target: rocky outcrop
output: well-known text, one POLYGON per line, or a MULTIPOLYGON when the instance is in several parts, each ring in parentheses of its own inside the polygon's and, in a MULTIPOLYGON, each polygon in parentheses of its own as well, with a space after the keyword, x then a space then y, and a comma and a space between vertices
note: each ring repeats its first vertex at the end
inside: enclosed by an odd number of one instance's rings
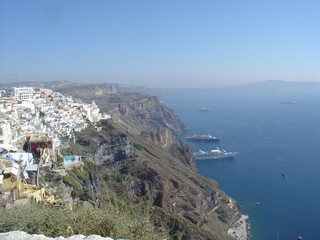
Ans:
POLYGON ((158 98, 156 97, 147 96, 135 93, 120 94, 121 99, 122 100, 116 103, 112 103, 110 100, 108 104, 100 105, 100 108, 106 111, 111 115, 114 120, 119 122, 123 124, 132 132, 138 134, 144 131, 159 131, 165 129, 170 129, 175 135, 180 133, 184 130, 184 126, 178 117, 174 114, 172 110, 161 104, 158 98))
POLYGON ((172 133, 169 129, 164 129, 156 132, 152 131, 144 131, 139 135, 141 136, 145 139, 159 145, 161 145, 161 147, 166 148, 172 145, 176 140, 175 136, 172 133))
POLYGON ((126 92, 128 93, 119 93, 114 86, 105 84, 100 84, 96 85, 91 85, 60 89, 59 91, 64 94, 72 96, 77 99, 80 99, 85 102, 90 103, 94 100, 101 110, 102 112, 106 112, 112 116, 113 120, 120 123, 126 127, 128 131, 137 134, 139 134, 144 131, 152 131, 156 132, 165 129, 169 129, 176 135, 185 130, 184 126, 180 119, 176 116, 172 110, 160 103, 158 97, 154 96, 149 96, 138 93, 126 92))
POLYGON ((109 140, 111 141, 104 140, 100 142, 100 146, 97 150, 94 156, 94 160, 95 164, 100 165, 111 163, 112 163, 126 159, 130 157, 130 145, 128 140, 128 136, 124 134, 118 134, 120 135, 114 136, 109 140))
POLYGON ((178 159, 193 170, 196 170, 196 164, 195 159, 191 150, 189 146, 178 140, 176 138, 173 134, 169 129, 164 129, 157 132, 149 131, 145 131, 140 134, 140 136, 146 140, 151 142, 160 146, 170 153, 170 154, 178 159))

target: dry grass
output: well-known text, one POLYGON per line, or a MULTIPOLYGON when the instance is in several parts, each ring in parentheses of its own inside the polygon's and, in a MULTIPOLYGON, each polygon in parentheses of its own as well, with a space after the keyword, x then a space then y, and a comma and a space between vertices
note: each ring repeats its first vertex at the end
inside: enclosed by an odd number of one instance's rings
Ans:
POLYGON ((151 221, 148 214, 138 214, 131 208, 126 205, 118 204, 113 201, 104 205, 103 207, 96 207, 86 204, 79 204, 73 207, 73 210, 67 210, 61 207, 55 207, 47 206, 31 203, 24 206, 15 207, 9 210, 1 209, 0 212, 1 217, 0 226, 0 232, 5 232, 17 230, 25 231, 30 234, 43 234, 50 237, 65 236, 76 234, 90 235, 95 234, 102 236, 107 236, 116 239, 149 240, 166 238, 169 235, 162 229, 157 229, 151 221))

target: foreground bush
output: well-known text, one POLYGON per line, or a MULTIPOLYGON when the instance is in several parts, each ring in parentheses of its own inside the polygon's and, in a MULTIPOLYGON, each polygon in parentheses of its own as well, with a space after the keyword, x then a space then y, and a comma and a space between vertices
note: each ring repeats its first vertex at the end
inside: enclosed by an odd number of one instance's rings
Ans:
POLYGON ((43 234, 50 237, 67 236, 79 234, 88 235, 96 234, 102 236, 107 236, 113 238, 120 238, 133 240, 138 239, 142 240, 163 239, 166 234, 160 229, 156 229, 150 220, 149 215, 136 215, 134 210, 129 207, 120 207, 117 205, 109 204, 106 206, 98 208, 86 205, 87 206, 80 205, 74 206, 73 210, 67 210, 61 207, 52 207, 31 203, 24 206, 15 207, 9 210, 1 209, 0 212, 1 219, 0 224, 0 232, 5 232, 17 230, 25 231, 30 234, 43 234))

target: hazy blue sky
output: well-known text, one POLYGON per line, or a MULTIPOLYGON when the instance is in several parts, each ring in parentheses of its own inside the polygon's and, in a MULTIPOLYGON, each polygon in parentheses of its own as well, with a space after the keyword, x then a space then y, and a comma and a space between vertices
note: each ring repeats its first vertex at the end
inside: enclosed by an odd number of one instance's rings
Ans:
POLYGON ((158 87, 210 87, 267 80, 310 81, 320 81, 320 1, 302 0, 236 0, 232 1, 224 0, 153 0, 108 0, 95 1, 69 0, 25 0, 21 1, 9 0, 0 0, 0 82, 28 80, 42 81, 57 80, 66 80, 92 82, 115 82, 158 87))

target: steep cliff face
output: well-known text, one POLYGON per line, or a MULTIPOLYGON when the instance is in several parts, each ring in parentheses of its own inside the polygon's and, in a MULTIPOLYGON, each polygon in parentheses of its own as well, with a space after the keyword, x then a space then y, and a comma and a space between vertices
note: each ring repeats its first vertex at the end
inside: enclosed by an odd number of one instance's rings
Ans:
POLYGON ((104 84, 95 85, 81 86, 73 88, 66 88, 58 90, 62 93, 69 95, 88 103, 90 103, 94 100, 101 110, 103 112, 107 112, 112 116, 113 120, 122 124, 127 127, 127 130, 135 134, 139 134, 144 131, 159 131, 163 129, 170 129, 175 135, 181 133, 185 128, 180 119, 176 116, 172 110, 160 103, 159 99, 154 96, 148 96, 137 93, 118 93, 115 87, 104 84))
MULTIPOLYGON (((176 139, 169 129, 158 132, 144 132, 140 135, 124 132, 125 128, 119 127, 110 121, 104 123, 101 129, 89 128, 78 135, 78 139, 86 138, 85 146, 94 149, 90 158, 94 164, 87 170, 86 177, 80 174, 81 178, 75 181, 81 181, 82 189, 78 189, 71 195, 82 200, 88 200, 91 192, 93 197, 90 199, 103 199, 107 193, 113 192, 120 196, 136 201, 139 199, 161 209, 165 212, 159 224, 164 225, 176 225, 176 232, 172 235, 174 239, 231 239, 227 232, 230 225, 239 218, 239 210, 235 202, 223 193, 216 182, 199 175, 195 170, 195 163, 192 153, 188 147, 176 139), (190 223, 204 230, 204 232, 192 228, 179 218, 183 217, 190 223), (172 216, 177 219, 172 222, 172 216)), ((84 142, 78 140, 78 145, 83 146, 84 142)))
POLYGON ((138 94, 131 93, 124 96, 122 96, 123 101, 119 103, 115 104, 106 104, 106 106, 102 108, 108 111, 112 116, 115 120, 120 122, 129 128, 132 132, 139 133, 143 131, 149 130, 154 131, 159 131, 163 129, 169 129, 175 134, 181 133, 184 129, 183 125, 179 118, 174 114, 172 110, 161 104, 160 103, 157 97, 146 96, 138 94))
POLYGON ((112 163, 116 162, 129 158, 131 153, 130 148, 130 144, 128 140, 128 136, 124 134, 120 134, 117 136, 112 137, 109 141, 101 141, 99 147, 95 153, 94 160, 94 162, 98 165, 105 165, 109 163, 112 163))
POLYGON ((148 141, 160 146, 169 153, 176 158, 180 160, 180 161, 191 169, 195 171, 196 169, 196 164, 195 159, 191 150, 187 145, 177 139, 169 129, 164 129, 157 132, 149 131, 145 131, 140 134, 141 137, 147 141, 148 141))
MULTIPOLYGON (((92 149, 88 156, 94 164, 88 170, 87 177, 76 180, 82 181, 82 188, 75 193, 91 192, 93 195, 92 199, 103 199, 106 189, 135 202, 139 199, 163 210, 163 220, 158 220, 160 225, 167 224, 169 229, 175 229, 172 235, 173 239, 232 239, 226 232, 232 224, 239 219, 239 209, 237 204, 220 190, 218 185, 215 181, 205 178, 197 173, 195 160, 189 147, 173 136, 183 130, 183 125, 171 110, 162 105, 156 97, 144 96, 140 94, 110 94, 97 97, 93 92, 91 96, 85 95, 87 100, 92 97, 103 111, 106 111, 112 115, 113 119, 103 123, 102 127, 98 129, 90 127, 77 136, 77 144, 86 149, 92 149), (187 224, 182 218, 187 220, 187 224), (193 224, 194 228, 188 224, 193 224)), ((83 199, 84 200, 91 195, 87 194, 83 199)), ((83 197, 79 193, 76 197, 83 197)), ((75 148, 75 153, 80 148, 75 148)))

